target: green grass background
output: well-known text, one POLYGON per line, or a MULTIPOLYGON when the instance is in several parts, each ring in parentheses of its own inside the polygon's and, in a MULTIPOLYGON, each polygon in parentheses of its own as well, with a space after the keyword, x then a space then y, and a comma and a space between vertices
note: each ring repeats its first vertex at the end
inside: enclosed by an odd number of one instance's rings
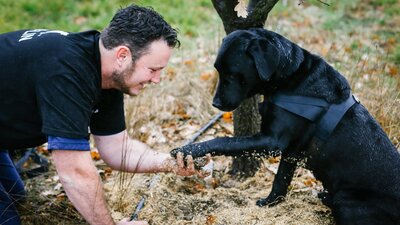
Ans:
MULTIPOLYGON (((180 31, 180 38, 185 43, 186 40, 202 36, 207 38, 209 33, 216 30, 222 26, 219 18, 212 5, 211 0, 90 0, 53 0, 49 1, 39 0, 20 0, 16 1, 4 0, 0 0, 0 33, 21 29, 43 28, 52 29, 57 29, 74 32, 92 29, 101 30, 107 25, 116 11, 120 8, 133 3, 145 6, 150 6, 161 13, 168 22, 180 31)), ((400 9, 396 0, 374 0, 364 1, 356 0, 352 1, 342 0, 325 0, 329 5, 328 7, 315 0, 309 0, 302 4, 310 4, 325 8, 323 29, 330 30, 337 30, 340 32, 351 32, 355 27, 362 26, 384 25, 388 23, 392 22, 394 16, 400 14, 400 9), (357 9, 366 5, 371 6, 384 11, 378 16, 371 14, 370 19, 360 18, 353 14, 357 9)), ((292 4, 285 6, 282 4, 277 4, 271 13, 271 16, 278 15, 285 13, 295 13, 292 4)), ((393 37, 399 40, 399 30, 398 29, 384 30, 377 34, 381 37, 387 39, 393 37)), ((400 65, 400 46, 398 40, 395 49, 390 53, 389 57, 396 65, 400 65)))
POLYGON ((16 1, 0 0, 0 32, 2 33, 18 29, 44 28, 53 29, 60 29, 70 31, 80 31, 90 29, 102 30, 108 23, 117 10, 132 3, 145 6, 150 6, 161 13, 168 22, 179 29, 181 34, 188 36, 197 36, 196 30, 205 24, 209 24, 218 17, 214 13, 211 1, 207 0, 196 0, 192 1, 184 0, 174 0, 170 1, 148 0, 133 1, 123 0, 53 0, 49 1, 39 0, 20 0, 16 1))

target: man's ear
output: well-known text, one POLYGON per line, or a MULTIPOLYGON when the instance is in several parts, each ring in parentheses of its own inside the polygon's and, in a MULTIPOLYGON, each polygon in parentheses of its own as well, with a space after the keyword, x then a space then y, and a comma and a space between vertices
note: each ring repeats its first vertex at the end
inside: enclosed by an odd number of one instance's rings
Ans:
POLYGON ((247 47, 246 51, 253 59, 257 70, 260 77, 263 81, 269 81, 273 73, 277 71, 280 59, 280 53, 278 49, 266 39, 255 38, 250 40, 247 47))
POLYGON ((118 64, 121 66, 127 62, 129 63, 129 60, 132 58, 131 55, 130 49, 126 46, 120 45, 122 46, 118 46, 116 52, 116 57, 118 61, 118 64))

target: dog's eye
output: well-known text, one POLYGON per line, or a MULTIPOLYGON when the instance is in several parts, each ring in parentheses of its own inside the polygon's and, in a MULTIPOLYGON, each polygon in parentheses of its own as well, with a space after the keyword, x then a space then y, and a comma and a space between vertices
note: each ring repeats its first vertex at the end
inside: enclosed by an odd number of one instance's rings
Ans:
POLYGON ((229 83, 243 83, 244 81, 244 76, 242 74, 238 73, 231 73, 230 75, 226 77, 226 82, 229 83))

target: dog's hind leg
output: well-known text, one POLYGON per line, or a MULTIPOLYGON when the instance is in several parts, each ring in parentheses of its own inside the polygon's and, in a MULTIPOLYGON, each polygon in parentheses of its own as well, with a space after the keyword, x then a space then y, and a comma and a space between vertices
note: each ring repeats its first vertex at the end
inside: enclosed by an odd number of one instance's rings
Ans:
POLYGON ((363 204, 358 204, 356 205, 350 204, 348 205, 333 206, 332 211, 334 217, 337 225, 394 225, 398 225, 400 221, 394 221, 394 219, 384 211, 373 205, 363 204))
POLYGON ((342 190, 332 195, 332 213, 335 220, 338 225, 400 225, 399 204, 395 198, 385 198, 381 196, 375 195, 371 192, 367 192, 360 190, 342 190))
POLYGON ((277 204, 283 200, 287 193, 288 187, 293 178, 294 172, 296 168, 296 163, 294 162, 289 162, 282 158, 276 175, 275 176, 271 192, 267 198, 263 198, 259 199, 256 203, 260 207, 265 205, 272 206, 277 204))

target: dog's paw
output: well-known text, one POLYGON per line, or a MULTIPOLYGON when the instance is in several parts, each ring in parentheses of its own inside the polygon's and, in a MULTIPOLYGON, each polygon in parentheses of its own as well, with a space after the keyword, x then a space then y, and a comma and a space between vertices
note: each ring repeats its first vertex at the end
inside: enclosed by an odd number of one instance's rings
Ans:
POLYGON ((170 155, 175 158, 176 158, 178 153, 181 152, 182 152, 182 148, 178 147, 179 148, 176 148, 170 151, 170 155))
POLYGON ((177 158, 176 157, 178 153, 182 153, 182 154, 184 158, 188 155, 190 155, 194 158, 202 157, 206 155, 207 154, 207 150, 206 152, 205 149, 204 145, 195 143, 196 144, 191 144, 179 147, 174 149, 170 151, 171 156, 175 158, 177 158))
POLYGON ((186 145, 186 146, 179 147, 174 149, 170 151, 170 155, 175 158, 176 158, 178 153, 181 153, 183 157, 184 158, 189 155, 192 155, 193 159, 194 158, 198 157, 196 153, 196 152, 193 151, 190 145, 186 145))
POLYGON ((262 198, 258 200, 257 199, 256 205, 260 207, 266 206, 270 207, 274 206, 279 203, 283 201, 284 199, 284 197, 283 196, 279 196, 275 198, 274 196, 273 198, 269 196, 266 198, 262 198))

